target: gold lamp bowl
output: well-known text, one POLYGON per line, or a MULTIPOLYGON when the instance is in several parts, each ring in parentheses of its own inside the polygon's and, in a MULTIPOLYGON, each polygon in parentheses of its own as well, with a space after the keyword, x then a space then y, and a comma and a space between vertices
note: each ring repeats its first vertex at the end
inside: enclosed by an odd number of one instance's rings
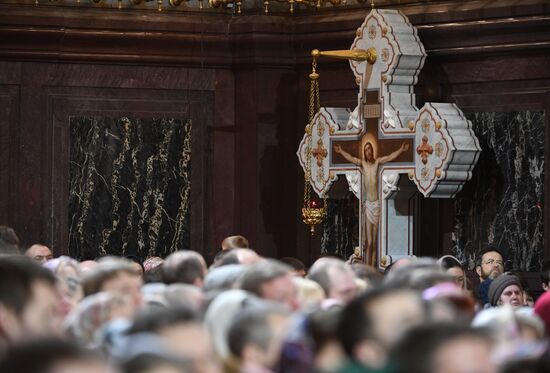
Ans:
POLYGON ((320 224, 323 220, 326 215, 326 211, 325 207, 303 207, 302 210, 302 217, 305 224, 310 226, 310 231, 313 236, 315 229, 315 225, 320 224))

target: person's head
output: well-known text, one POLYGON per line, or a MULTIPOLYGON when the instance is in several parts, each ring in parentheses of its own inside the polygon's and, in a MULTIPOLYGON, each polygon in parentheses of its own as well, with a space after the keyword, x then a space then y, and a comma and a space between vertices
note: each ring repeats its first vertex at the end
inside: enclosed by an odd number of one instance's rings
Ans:
POLYGON ((92 354, 88 351, 81 349, 74 344, 54 339, 38 339, 16 347, 10 350, 5 360, 0 363, 0 372, 50 373, 67 373, 71 372, 88 373, 115 373, 99 357, 92 354))
POLYGON ((434 259, 430 258, 419 258, 414 261, 406 265, 395 268, 385 277, 383 282, 388 286, 414 289, 419 291, 423 291, 438 284, 448 282, 452 282, 453 278, 448 274, 444 272, 434 259))
POLYGON ((26 256, 40 263, 44 263, 48 261, 49 260, 53 259, 53 255, 50 249, 46 246, 39 244, 34 244, 29 247, 25 252, 25 256, 26 256))
POLYGON ((241 235, 235 235, 233 236, 229 236, 224 239, 221 244, 222 251, 223 250, 229 250, 239 248, 249 248, 249 243, 247 239, 243 236, 241 235))
POLYGON ((292 279, 293 278, 290 267, 274 259, 264 259, 248 267, 241 277, 239 287, 244 290, 256 295, 261 298, 270 300, 287 305, 291 309, 296 309, 298 305, 297 302, 297 291, 292 279))
POLYGON ((86 260, 79 263, 79 268, 81 272, 82 273, 86 272, 91 269, 97 265, 97 262, 94 260, 86 260))
POLYGON ((141 276, 143 276, 143 275, 145 271, 144 265, 141 259, 135 255, 128 255, 124 257, 129 260, 134 268, 137 274, 141 276))
POLYGON ((60 256, 60 257, 50 260, 43 264, 43 266, 51 270, 59 281, 58 282, 64 300, 64 304, 66 307, 66 313, 73 309, 83 297, 83 292, 81 282, 81 278, 82 276, 79 264, 76 260, 66 256, 60 256))
POLYGON ((20 243, 19 239, 15 232, 11 227, 5 226, 0 225, 0 255, 19 255, 20 253, 19 247, 20 243))
POLYGON ((245 265, 235 264, 230 264, 228 265, 221 266, 219 267, 211 268, 207 274, 204 279, 204 285, 203 289, 205 293, 213 291, 220 291, 232 289, 246 269, 245 265))
POLYGON ((350 267, 340 260, 331 258, 325 260, 321 263, 313 266, 308 274, 308 278, 318 283, 324 290, 327 298, 336 300, 344 304, 349 302, 356 297, 358 290, 355 275, 350 267))
POLYGON ((146 270, 142 278, 143 278, 143 282, 147 284, 150 283, 161 283, 163 278, 163 274, 162 271, 163 265, 161 264, 157 266, 148 270, 146 270))
POLYGON ((548 291, 540 296, 535 303, 534 307, 534 311, 536 315, 537 315, 541 318, 545 325, 547 335, 550 336, 550 292, 548 291))
POLYGON ((525 343, 534 343, 538 341, 542 341, 547 335, 545 325, 543 320, 535 313, 534 308, 529 306, 530 307, 521 307, 513 309, 520 334, 521 341, 525 343))
POLYGON ((520 279, 517 276, 508 274, 503 274, 493 280, 489 288, 488 297, 492 307, 510 304, 515 307, 520 307, 524 305, 523 290, 520 279))
POLYGON ((265 301, 250 293, 241 289, 231 289, 222 292, 215 297, 207 307, 204 317, 204 324, 212 338, 215 351, 220 358, 225 361, 229 360, 230 354, 227 338, 228 332, 231 325, 236 316, 241 313, 247 308, 251 306, 265 301))
POLYGON ((496 246, 488 245, 480 254, 476 267, 476 271, 481 281, 483 281, 489 278, 494 279, 499 276, 504 272, 504 258, 502 254, 496 246))
POLYGON ((464 289, 466 288, 466 279, 464 269, 462 265, 457 258, 451 255, 445 255, 438 260, 438 262, 441 266, 442 269, 453 277, 455 283, 460 287, 464 289))
POLYGON ((145 273, 163 264, 164 260, 160 257, 156 256, 154 257, 150 257, 146 259, 143 263, 145 273))
POLYGON ((460 321, 470 321, 475 315, 476 302, 472 294, 468 291, 460 287, 456 284, 452 282, 443 282, 426 289, 422 293, 422 298, 425 302, 427 316, 431 322, 460 321))
POLYGON ((54 336, 60 335, 61 331, 62 315, 61 298, 56 285, 55 277, 51 271, 24 257, 5 257, 0 259, 0 343, 12 345, 32 338, 54 336))
POLYGON ((190 307, 195 310, 198 311, 202 309, 204 302, 204 295, 201 289, 193 285, 177 283, 173 284, 167 285, 164 291, 164 296, 165 300, 170 307, 190 307))
POLYGON ((101 292, 89 296, 83 299, 68 316, 65 321, 65 327, 68 335, 81 345, 87 348, 96 348, 100 346, 104 326, 113 320, 122 319, 130 320, 133 316, 135 311, 131 298, 122 294, 101 292))
POLYGON ((180 283, 191 284, 202 288, 204 276, 206 275, 207 270, 204 258, 197 252, 189 250, 182 250, 173 253, 167 257, 162 266, 163 282, 167 284, 180 283))
POLYGON ((319 284, 313 280, 294 276, 293 281, 296 286, 297 291, 298 301, 300 308, 306 311, 318 308, 321 304, 326 298, 325 292, 319 284))
POLYGON ((415 263, 418 259, 416 256, 412 255, 403 257, 398 259, 394 261, 394 260, 391 255, 386 255, 385 258, 388 259, 389 257, 389 263, 386 267, 384 271, 384 275, 388 275, 398 269, 404 267, 408 266, 415 263))
POLYGON ((338 326, 340 319, 341 307, 333 307, 326 309, 321 309, 313 312, 308 316, 309 332, 313 345, 313 351, 315 358, 315 366, 317 371, 330 371, 332 372, 339 371, 346 360, 346 356, 340 343, 338 337, 338 326))
POLYGON ((301 277, 305 277, 307 273, 307 270, 303 262, 296 258, 292 257, 284 257, 280 259, 280 261, 288 265, 292 268, 293 275, 296 276, 301 277))
POLYGON ((141 277, 137 274, 131 262, 125 259, 112 257, 107 257, 99 260, 98 264, 83 274, 82 282, 84 294, 86 296, 100 292, 113 292, 131 297, 136 307, 140 305, 142 301, 141 291, 142 281, 141 277))
POLYGON ((220 373, 220 366, 214 354, 210 337, 202 325, 198 316, 192 309, 185 307, 178 307, 162 308, 149 306, 141 309, 136 315, 133 325, 128 332, 129 335, 135 335, 141 333, 152 333, 159 337, 170 353, 189 359, 192 363, 193 368, 195 373, 220 373))
POLYGON ((238 264, 247 265, 251 265, 256 263, 262 260, 263 259, 258 253, 251 249, 247 248, 238 248, 232 250, 231 253, 232 254, 236 255, 237 261, 238 259, 238 264))
POLYGON ((467 326, 462 326, 455 323, 444 323, 442 324, 429 324, 416 327, 410 330, 400 342, 396 345, 391 354, 392 360, 396 367, 397 373, 496 373, 497 369, 492 359, 492 351, 493 347, 491 338, 484 331, 471 328, 467 326))
POLYGON ((166 354, 143 353, 129 359, 121 364, 121 373, 193 373, 193 369, 192 362, 187 361, 186 359, 182 359, 176 356, 166 356, 166 354))
POLYGON ((208 268, 211 270, 215 268, 227 265, 238 264, 240 264, 237 256, 234 249, 230 250, 221 250, 217 252, 210 267, 208 268))
POLYGON ((289 316, 286 310, 271 304, 257 308, 247 310, 240 314, 232 324, 229 330, 228 337, 228 343, 231 353, 241 361, 241 370, 246 370, 248 366, 250 370, 274 369, 280 359, 284 339, 287 333, 289 325, 289 316))
POLYGON ((376 286, 380 284, 383 280, 383 276, 376 268, 367 265, 363 263, 355 263, 351 265, 351 267, 354 273, 357 278, 366 281, 367 287, 372 286, 376 286))
POLYGON ((407 289, 380 287, 368 291, 352 301, 342 310, 339 327, 339 338, 344 349, 349 358, 365 366, 373 368, 382 368, 387 362, 387 353, 403 335, 408 329, 421 323, 425 320, 423 302, 418 294, 407 289))
POLYGON ((550 289, 550 261, 545 261, 541 269, 540 276, 542 287, 544 291, 549 291, 550 289))
POLYGON ((374 150, 372 145, 370 142, 366 142, 364 145, 363 150, 363 155, 365 160, 369 162, 375 161, 374 160, 374 150))

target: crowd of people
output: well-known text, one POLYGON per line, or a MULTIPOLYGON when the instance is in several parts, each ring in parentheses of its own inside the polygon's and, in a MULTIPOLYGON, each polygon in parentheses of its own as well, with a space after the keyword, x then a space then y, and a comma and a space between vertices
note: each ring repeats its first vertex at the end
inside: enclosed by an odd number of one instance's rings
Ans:
MULTIPOLYGON (((223 241, 218 254, 209 266, 199 253, 189 250, 176 251, 165 258, 107 257, 84 261, 65 256, 55 257, 47 246, 36 244, 23 249, 12 228, 1 226, 0 234, 0 372, 51 373, 222 373, 307 373, 393 372, 398 373, 550 373, 549 333, 550 329, 550 292, 545 292, 535 300, 524 282, 516 275, 505 271, 505 260, 498 247, 488 246, 480 254, 475 270, 478 278, 472 278, 457 258, 450 256, 439 258, 402 257, 387 267, 384 274, 357 261, 327 256, 319 258, 308 268, 297 258, 266 259, 250 248, 245 237, 232 235, 223 241)), ((550 287, 550 267, 545 266, 540 276, 544 290, 550 287)))

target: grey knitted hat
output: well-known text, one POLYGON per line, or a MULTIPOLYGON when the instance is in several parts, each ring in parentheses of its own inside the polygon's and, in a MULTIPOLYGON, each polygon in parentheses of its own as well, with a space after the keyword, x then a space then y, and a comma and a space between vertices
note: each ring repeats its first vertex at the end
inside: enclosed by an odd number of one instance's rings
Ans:
POLYGON ((502 293, 508 286, 513 285, 517 285, 521 290, 522 288, 520 280, 517 276, 509 274, 502 274, 493 280, 489 288, 488 294, 488 298, 492 307, 496 306, 499 300, 502 293))

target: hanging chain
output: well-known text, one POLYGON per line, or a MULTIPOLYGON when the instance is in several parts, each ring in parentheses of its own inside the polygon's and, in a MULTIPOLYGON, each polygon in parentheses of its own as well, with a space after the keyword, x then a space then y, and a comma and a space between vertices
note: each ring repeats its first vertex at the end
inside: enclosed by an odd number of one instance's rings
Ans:
POLYGON ((304 175, 305 179, 304 198, 304 205, 306 208, 310 207, 311 176, 311 160, 312 138, 313 123, 314 117, 319 108, 319 91, 318 78, 319 76, 316 71, 317 65, 316 59, 313 57, 312 68, 312 73, 309 75, 310 79, 310 91, 309 110, 308 123, 306 127, 307 140, 306 151, 307 162, 305 166, 306 170, 304 175))
MULTIPOLYGON (((310 226, 310 231, 313 236, 315 225, 321 223, 326 215, 326 195, 323 196, 324 204, 323 208, 315 205, 317 204, 311 202, 311 193, 312 171, 311 165, 312 151, 312 141, 315 115, 319 112, 320 108, 319 83, 318 78, 316 57, 314 56, 312 64, 312 71, 310 75, 310 90, 309 111, 308 122, 305 129, 307 139, 305 148, 306 156, 304 180, 304 206, 302 209, 302 216, 304 223, 310 226)), ((318 126, 317 131, 320 139, 323 137, 324 127, 318 126)), ((317 169, 317 178, 323 178, 322 169, 317 169)))
MULTIPOLYGON (((320 110, 320 102, 319 75, 316 71, 317 66, 315 57, 312 64, 312 73, 310 76, 311 80, 310 107, 310 130, 312 130, 314 117, 320 110)), ((326 192, 323 196, 323 207, 326 215, 327 201, 327 197, 326 192)), ((319 133, 319 137, 321 137, 325 127, 319 126, 318 131, 319 133)), ((311 167, 311 156, 308 160, 309 168, 311 167)), ((311 135, 308 141, 311 147, 311 135)))

